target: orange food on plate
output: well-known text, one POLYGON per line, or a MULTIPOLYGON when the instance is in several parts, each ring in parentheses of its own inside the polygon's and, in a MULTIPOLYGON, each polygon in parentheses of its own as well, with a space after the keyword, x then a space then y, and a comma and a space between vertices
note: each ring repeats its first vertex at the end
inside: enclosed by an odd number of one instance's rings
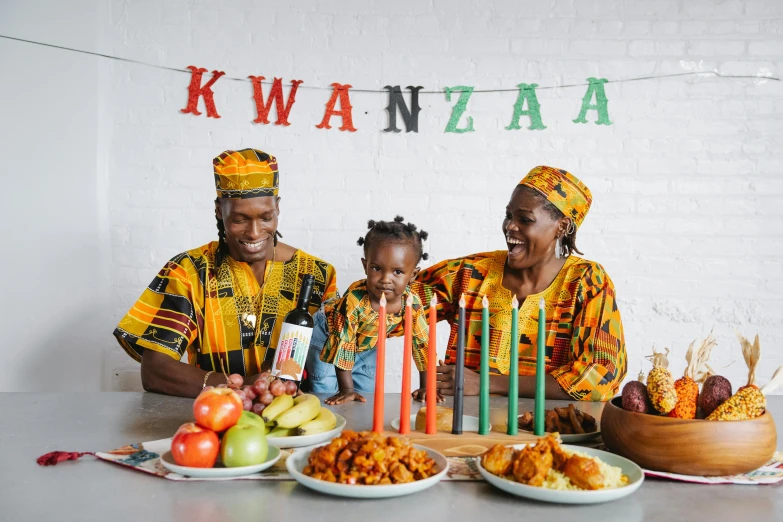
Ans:
POLYGON ((309 456, 308 465, 303 469, 304 474, 320 480, 345 484, 365 485, 394 484, 410 482, 427 478, 438 472, 435 462, 425 451, 416 449, 408 440, 397 437, 388 437, 372 432, 356 432, 346 429, 340 436, 332 440, 329 444, 313 449, 309 456))

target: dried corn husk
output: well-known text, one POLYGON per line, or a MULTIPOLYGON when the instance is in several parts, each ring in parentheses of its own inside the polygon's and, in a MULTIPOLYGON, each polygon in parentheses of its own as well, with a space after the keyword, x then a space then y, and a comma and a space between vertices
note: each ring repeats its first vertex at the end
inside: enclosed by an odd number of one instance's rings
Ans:
POLYGON ((748 368, 748 381, 746 386, 756 386, 755 381, 755 373, 760 357, 760 346, 758 333, 756 336, 752 344, 743 336, 739 332, 735 330, 735 333, 741 345, 743 357, 748 368))

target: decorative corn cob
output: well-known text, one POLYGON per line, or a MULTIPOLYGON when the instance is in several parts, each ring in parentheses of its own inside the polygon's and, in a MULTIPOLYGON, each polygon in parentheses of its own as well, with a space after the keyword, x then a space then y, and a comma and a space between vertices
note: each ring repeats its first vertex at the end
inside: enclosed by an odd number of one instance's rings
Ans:
POLYGON ((783 381, 783 365, 777 369, 768 383, 760 389, 754 385, 748 385, 744 387, 723 403, 707 417, 707 420, 727 421, 728 420, 746 420, 756 418, 763 414, 766 406, 765 395, 770 393, 780 385, 783 381))
POLYGON ((646 357, 653 363, 653 368, 649 373, 647 379, 647 390, 650 401, 654 408, 661 413, 669 413, 675 406, 677 402, 677 393, 674 386, 674 380, 670 372, 667 368, 668 364, 667 356, 670 351, 667 347, 666 354, 657 352, 653 348, 653 355, 646 357))
POLYGON ((713 347, 717 344, 711 333, 696 349, 695 341, 690 344, 686 355, 687 366, 683 377, 674 382, 674 386, 677 397, 676 406, 668 413, 669 417, 685 419, 692 419, 696 418, 699 391, 699 383, 705 380, 709 372, 705 368, 713 347))

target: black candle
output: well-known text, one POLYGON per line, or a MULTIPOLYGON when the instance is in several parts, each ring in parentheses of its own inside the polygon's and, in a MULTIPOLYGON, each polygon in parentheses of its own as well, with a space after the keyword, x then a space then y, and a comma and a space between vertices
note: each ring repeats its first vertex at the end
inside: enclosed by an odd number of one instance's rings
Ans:
POLYGON ((456 365, 454 377, 454 392, 453 411, 452 434, 462 434, 463 405, 464 385, 465 344, 465 298, 463 293, 459 302, 458 327, 458 338, 456 354, 456 365))

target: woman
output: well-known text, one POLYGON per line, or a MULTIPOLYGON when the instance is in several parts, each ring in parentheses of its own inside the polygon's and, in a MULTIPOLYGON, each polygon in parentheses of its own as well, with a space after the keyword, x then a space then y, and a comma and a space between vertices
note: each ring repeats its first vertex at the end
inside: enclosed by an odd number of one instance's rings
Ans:
MULTIPOLYGON (((576 235, 589 209, 592 197, 589 189, 574 176, 564 170, 541 166, 533 169, 513 191, 505 212, 502 229, 507 245, 507 250, 483 253, 441 262, 422 271, 417 278, 416 290, 426 305, 436 294, 438 320, 446 320, 452 325, 445 364, 438 367, 438 390, 452 395, 459 301, 462 294, 466 300, 466 368, 478 371, 480 361, 482 298, 487 295, 490 311, 490 393, 508 394, 508 372, 517 371, 519 375, 519 396, 534 397, 539 300, 544 299, 546 318, 546 398, 604 401, 613 397, 626 373, 626 355, 621 318, 616 305, 614 286, 600 264, 577 257, 576 235), (509 362, 511 335, 511 303, 514 295, 519 303, 519 361, 509 362)), ((475 395, 479 393, 479 375, 473 372, 465 372, 464 394, 475 395)))
POLYGON ((260 150, 246 149, 238 151, 226 151, 212 161, 217 194, 215 209, 219 239, 201 247, 179 254, 166 264, 114 331, 115 336, 128 354, 141 363, 141 378, 145 390, 194 398, 205 386, 226 383, 226 374, 235 373, 245 376, 245 383, 250 385, 261 368, 270 368, 284 316, 295 307, 304 274, 312 274, 315 278, 310 307, 311 314, 318 310, 322 300, 337 296, 335 272, 331 265, 291 246, 278 242, 278 224, 279 210, 278 183, 279 177, 276 159, 260 150), (179 362, 186 351, 189 365, 179 362))

